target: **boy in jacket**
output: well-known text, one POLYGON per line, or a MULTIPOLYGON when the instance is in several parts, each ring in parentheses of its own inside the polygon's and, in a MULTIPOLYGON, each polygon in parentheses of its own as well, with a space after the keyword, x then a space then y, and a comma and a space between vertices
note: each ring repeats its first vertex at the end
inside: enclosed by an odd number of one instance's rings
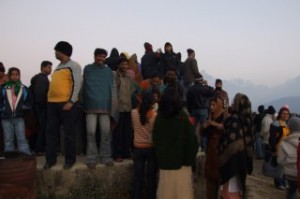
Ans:
POLYGON ((18 150, 27 154, 31 154, 30 151, 29 146, 25 137, 25 124, 24 122, 25 112, 31 110, 31 99, 30 94, 28 88, 21 83, 20 78, 20 72, 19 68, 11 67, 8 72, 9 81, 4 84, 1 88, 0 102, 0 106, 4 136, 4 142, 5 152, 13 151, 15 150, 14 141, 14 136, 16 135, 18 147, 18 150))

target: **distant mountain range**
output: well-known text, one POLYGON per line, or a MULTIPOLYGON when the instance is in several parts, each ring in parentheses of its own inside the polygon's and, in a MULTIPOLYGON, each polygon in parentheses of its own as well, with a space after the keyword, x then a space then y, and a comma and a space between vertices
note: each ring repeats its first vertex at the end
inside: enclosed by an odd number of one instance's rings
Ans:
MULTIPOLYGON (((284 83, 278 86, 274 87, 270 87, 263 85, 256 85, 249 81, 239 79, 227 80, 223 80, 223 87, 228 93, 231 102, 236 93, 240 92, 246 94, 250 99, 252 103, 252 107, 253 111, 256 111, 258 106, 262 104, 266 106, 273 105, 277 111, 285 104, 289 105, 291 112, 300 113, 300 74, 299 76, 284 83)), ((211 86, 214 86, 215 78, 204 71, 201 71, 201 73, 211 86)))

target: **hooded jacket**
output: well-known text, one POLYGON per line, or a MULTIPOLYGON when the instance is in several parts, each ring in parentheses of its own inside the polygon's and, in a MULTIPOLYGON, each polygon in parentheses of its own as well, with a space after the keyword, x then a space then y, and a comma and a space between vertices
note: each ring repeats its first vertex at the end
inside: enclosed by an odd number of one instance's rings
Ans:
POLYGON ((288 136, 284 139, 282 141, 279 148, 277 161, 278 161, 279 164, 283 166, 284 172, 287 176, 296 179, 297 175, 297 149, 299 141, 300 133, 300 131, 296 131, 298 132, 294 132, 288 136))
POLYGON ((110 55, 106 60, 105 62, 106 64, 111 70, 116 71, 118 67, 119 63, 119 60, 120 58, 118 50, 115 48, 114 47, 111 51, 110 55))

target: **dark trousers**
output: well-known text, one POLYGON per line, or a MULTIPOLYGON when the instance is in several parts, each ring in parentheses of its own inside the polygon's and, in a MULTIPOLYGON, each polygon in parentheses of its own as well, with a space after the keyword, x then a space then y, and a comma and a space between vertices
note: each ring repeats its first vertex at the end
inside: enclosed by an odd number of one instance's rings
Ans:
POLYGON ((46 159, 47 163, 52 164, 56 164, 57 155, 57 151, 60 134, 60 128, 63 124, 65 135, 64 139, 65 147, 65 164, 71 164, 75 163, 76 159, 76 133, 75 125, 77 110, 76 104, 74 104, 70 111, 63 111, 63 107, 65 103, 48 103, 47 110, 47 116, 46 139, 46 159))
POLYGON ((36 140, 36 152, 44 152, 45 150, 46 141, 45 139, 45 135, 47 120, 47 107, 41 106, 36 105, 34 108, 36 117, 37 117, 38 122, 38 126, 39 128, 36 140))
POLYGON ((142 198, 144 179, 145 170, 145 166, 147 166, 147 183, 148 191, 146 195, 147 195, 149 199, 154 199, 156 198, 157 176, 157 165, 154 148, 134 148, 134 199, 140 199, 142 198))
POLYGON ((297 187, 297 182, 296 180, 292 180, 288 179, 287 182, 288 180, 289 187, 287 191, 287 197, 285 198, 290 199, 296 199, 297 197, 297 191, 298 185, 297 187))
POLYGON ((206 198, 209 199, 218 199, 219 183, 219 181, 212 180, 208 178, 206 178, 206 198))
POLYGON ((119 115, 119 120, 113 132, 113 153, 114 158, 129 158, 131 157, 131 153, 133 140, 133 132, 131 122, 131 113, 129 112, 120 112, 119 115))

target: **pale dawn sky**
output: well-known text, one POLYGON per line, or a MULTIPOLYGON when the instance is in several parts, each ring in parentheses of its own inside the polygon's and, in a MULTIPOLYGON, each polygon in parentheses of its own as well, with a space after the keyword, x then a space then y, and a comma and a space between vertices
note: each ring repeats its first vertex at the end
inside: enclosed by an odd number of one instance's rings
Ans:
POLYGON ((83 67, 92 62, 94 49, 98 47, 105 48, 109 53, 114 46, 121 52, 126 51, 130 54, 136 53, 140 59, 144 52, 143 43, 147 41, 153 44, 154 49, 163 48, 165 42, 171 42, 175 52, 181 52, 183 61, 186 59, 186 49, 191 47, 195 50, 199 68, 213 76, 228 80, 238 78, 248 80, 256 84, 264 84, 269 86, 281 84, 290 79, 300 75, 300 0, 188 0, 184 1, 156 0, 149 1, 135 0, 113 0, 109 1, 95 0, 59 0, 0 0, 0 22, 1 26, 0 37, 0 60, 7 69, 14 66, 21 69, 23 83, 28 84, 31 77, 39 71, 41 61, 46 60, 52 61, 55 67, 58 63, 54 56, 54 46, 58 41, 65 40, 72 44, 73 48, 72 60, 76 61, 83 67))

